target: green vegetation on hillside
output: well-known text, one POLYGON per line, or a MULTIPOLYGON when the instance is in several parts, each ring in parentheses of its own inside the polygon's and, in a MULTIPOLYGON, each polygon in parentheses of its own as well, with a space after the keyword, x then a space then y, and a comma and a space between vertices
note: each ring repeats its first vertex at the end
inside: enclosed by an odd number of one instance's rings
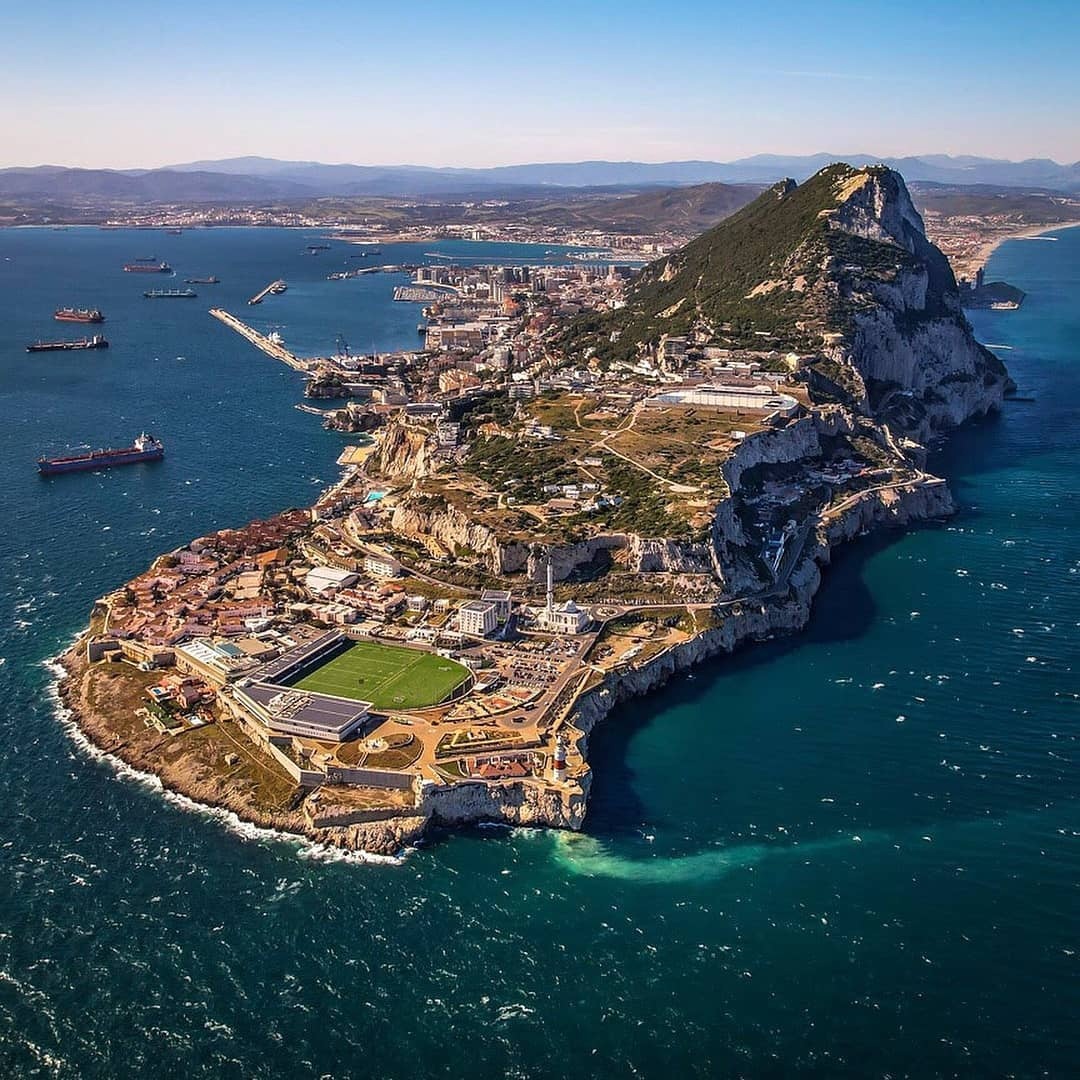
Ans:
POLYGON ((887 169, 856 170, 840 163, 824 169, 799 187, 789 180, 774 186, 750 204, 673 255, 647 265, 629 291, 627 306, 613 313, 585 315, 571 327, 565 343, 576 351, 591 348, 602 363, 633 359, 642 347, 653 347, 663 334, 683 335, 695 330, 715 339, 747 344, 760 342, 762 333, 791 348, 811 348, 823 330, 842 329, 865 300, 846 288, 816 289, 824 274, 842 279, 848 267, 859 282, 891 282, 900 271, 925 265, 931 277, 931 301, 955 286, 945 258, 927 243, 916 257, 895 243, 872 240, 830 227, 828 214, 840 204, 843 183, 862 174, 889 176, 887 169))

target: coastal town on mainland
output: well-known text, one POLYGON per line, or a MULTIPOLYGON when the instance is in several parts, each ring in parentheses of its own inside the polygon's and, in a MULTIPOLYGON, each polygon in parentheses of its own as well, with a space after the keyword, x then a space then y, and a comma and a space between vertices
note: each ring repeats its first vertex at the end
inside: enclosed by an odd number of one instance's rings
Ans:
MULTIPOLYGON (((842 362, 843 334, 804 322, 766 330, 741 320, 668 332, 652 326, 636 348, 625 347, 640 285, 632 262, 622 263, 607 246, 558 266, 458 266, 445 260, 414 268, 395 298, 422 305, 422 347, 387 354, 299 357, 278 333, 265 335, 222 307, 209 314, 271 358, 305 375, 305 411, 357 439, 340 455, 341 478, 311 506, 194 539, 97 603, 87 633, 66 657, 65 697, 94 743, 200 802, 226 807, 244 818, 340 845, 393 853, 435 825, 485 821, 581 827, 591 780, 587 751, 589 730, 619 699, 648 688, 706 656, 801 626, 831 546, 874 526, 947 514, 952 506, 944 482, 924 471, 926 436, 962 409, 975 413, 999 404, 1004 379, 970 343, 972 370, 950 401, 934 385, 918 398, 900 383, 867 376, 859 392, 872 398, 874 417, 845 406, 851 375, 842 362)), ((864 169, 829 181, 838 207, 882 176, 864 169)), ((945 330, 971 335, 950 314, 945 330)))

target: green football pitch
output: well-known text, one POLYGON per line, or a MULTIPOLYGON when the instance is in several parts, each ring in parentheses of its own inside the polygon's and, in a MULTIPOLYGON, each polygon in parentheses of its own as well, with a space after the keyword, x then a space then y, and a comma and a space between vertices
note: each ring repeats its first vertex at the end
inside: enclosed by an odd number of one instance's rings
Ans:
POLYGON ((371 702, 376 709, 383 710, 420 708, 441 702, 468 677, 468 670, 456 662, 431 653, 368 641, 358 641, 343 652, 292 684, 297 688, 351 699, 371 702))

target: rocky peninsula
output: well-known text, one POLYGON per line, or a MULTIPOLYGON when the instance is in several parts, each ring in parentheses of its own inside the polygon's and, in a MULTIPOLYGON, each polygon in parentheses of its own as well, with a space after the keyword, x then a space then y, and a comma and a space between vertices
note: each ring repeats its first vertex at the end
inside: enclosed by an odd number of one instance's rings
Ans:
POLYGON ((954 509, 946 482, 926 472, 926 443, 999 406, 1011 384, 1000 360, 974 340, 949 263, 929 241, 898 173, 835 164, 802 185, 779 184, 726 221, 629 280, 576 280, 555 299, 531 280, 497 339, 463 351, 435 352, 395 383, 396 406, 350 407, 354 429, 374 432, 374 444, 312 508, 196 539, 97 604, 88 632, 65 654, 61 695, 81 730, 100 749, 202 805, 230 810, 243 820, 336 847, 393 855, 436 829, 490 821, 580 829, 592 780, 587 745, 595 725, 630 696, 648 693, 693 665, 756 641, 802 629, 834 547, 869 531, 943 518, 954 509))

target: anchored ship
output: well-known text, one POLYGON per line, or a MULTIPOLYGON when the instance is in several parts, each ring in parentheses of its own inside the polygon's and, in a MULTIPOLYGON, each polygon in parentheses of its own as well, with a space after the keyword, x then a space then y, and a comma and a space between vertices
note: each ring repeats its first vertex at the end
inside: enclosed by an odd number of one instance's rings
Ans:
POLYGON ((38 342, 26 345, 26 351, 32 353, 54 351, 66 351, 108 348, 110 343, 101 335, 95 335, 91 338, 83 338, 78 340, 62 341, 38 342))
POLYGON ((52 458, 40 457, 37 462, 38 470, 41 475, 50 475, 161 460, 164 456, 164 446, 159 440, 145 433, 141 433, 135 440, 132 446, 121 448, 97 449, 82 454, 52 458))
POLYGON ((105 321, 105 317, 99 309, 91 309, 66 307, 57 309, 54 313, 54 320, 84 323, 101 323, 105 321))
POLYGON ((197 293, 193 290, 189 288, 181 290, 180 289, 166 290, 150 290, 144 292, 144 298, 197 298, 197 293))
POLYGON ((171 273, 173 268, 165 261, 151 263, 138 261, 137 262, 125 264, 123 268, 124 272, 133 273, 171 273))
POLYGON ((200 278, 185 278, 185 284, 215 284, 219 283, 220 279, 214 275, 209 275, 211 276, 200 278))

